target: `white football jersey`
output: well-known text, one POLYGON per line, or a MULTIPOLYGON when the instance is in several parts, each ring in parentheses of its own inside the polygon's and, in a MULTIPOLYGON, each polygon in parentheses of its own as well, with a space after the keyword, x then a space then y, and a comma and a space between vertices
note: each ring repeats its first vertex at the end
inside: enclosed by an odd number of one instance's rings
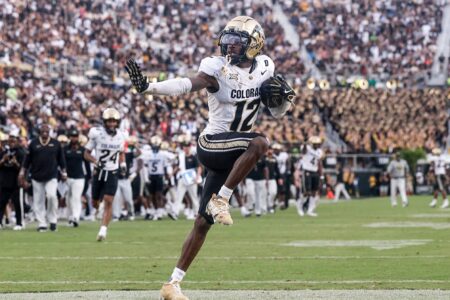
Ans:
POLYGON ((301 165, 303 169, 309 171, 313 172, 317 172, 319 168, 319 163, 322 158, 323 153, 322 149, 315 149, 311 146, 310 145, 306 145, 306 152, 303 157, 301 161, 301 165))
POLYGON ((143 160, 144 164, 144 165, 147 170, 148 175, 164 175, 165 171, 165 169, 169 164, 169 160, 170 160, 167 154, 167 152, 159 151, 155 153, 153 150, 146 150, 148 151, 143 151, 143 152, 139 158, 143 160))
POLYGON ((278 166, 280 174, 285 174, 287 170, 287 163, 289 158, 289 154, 287 152, 283 151, 284 152, 280 152, 277 156, 276 154, 275 156, 278 166))
POLYGON ((97 160, 103 162, 103 169, 109 171, 117 170, 119 167, 119 154, 124 151, 124 147, 126 139, 125 134, 121 131, 117 130, 114 136, 109 135, 106 131, 104 127, 94 127, 90 129, 88 136, 89 140, 85 147, 87 149, 90 151, 95 150, 95 156, 97 160))
POLYGON ((442 156, 432 156, 431 160, 434 164, 434 174, 437 175, 445 175, 446 173, 446 168, 445 170, 446 162, 446 161, 444 157, 442 156))
POLYGON ((242 68, 228 64, 226 58, 221 56, 215 56, 204 58, 200 63, 199 71, 215 78, 219 84, 219 90, 213 94, 208 92, 209 122, 201 135, 208 134, 214 134, 231 131, 242 132, 250 132, 257 117, 258 110, 260 106, 259 88, 263 82, 273 76, 274 72, 274 63, 268 56, 264 55, 256 55, 254 66, 250 68, 242 68))

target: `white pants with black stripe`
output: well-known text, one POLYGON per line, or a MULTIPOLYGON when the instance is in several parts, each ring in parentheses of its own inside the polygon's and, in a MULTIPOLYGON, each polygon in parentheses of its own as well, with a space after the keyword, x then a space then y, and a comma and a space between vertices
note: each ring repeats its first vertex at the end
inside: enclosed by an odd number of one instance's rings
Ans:
POLYGON ((39 182, 35 180, 32 180, 33 194, 33 209, 35 213, 36 218, 39 227, 47 227, 47 222, 57 224, 57 211, 58 207, 57 190, 57 179, 55 178, 45 182, 39 182), (47 200, 47 211, 46 208, 46 198, 47 200))
POLYGON ((68 187, 66 199, 67 199, 68 214, 69 220, 76 221, 74 222, 79 222, 81 214, 82 203, 81 202, 81 198, 85 182, 84 178, 79 179, 71 178, 67 178, 67 185, 68 187))
POLYGON ((134 207, 131 183, 129 179, 125 178, 126 179, 119 179, 118 182, 118 186, 113 202, 113 216, 115 217, 119 217, 124 203, 127 205, 128 212, 130 216, 134 216, 134 207))

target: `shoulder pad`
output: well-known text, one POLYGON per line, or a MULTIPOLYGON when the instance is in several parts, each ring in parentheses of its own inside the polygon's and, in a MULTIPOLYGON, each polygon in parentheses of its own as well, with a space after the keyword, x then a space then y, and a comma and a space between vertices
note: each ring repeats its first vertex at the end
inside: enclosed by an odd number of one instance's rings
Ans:
POLYGON ((220 56, 211 56, 203 59, 202 59, 198 72, 203 72, 210 76, 213 76, 219 72, 226 63, 226 59, 224 57, 220 56))
POLYGON ((258 65, 258 68, 264 68, 269 70, 270 76, 273 76, 274 74, 275 67, 274 63, 272 59, 266 55, 259 55, 255 58, 258 65))

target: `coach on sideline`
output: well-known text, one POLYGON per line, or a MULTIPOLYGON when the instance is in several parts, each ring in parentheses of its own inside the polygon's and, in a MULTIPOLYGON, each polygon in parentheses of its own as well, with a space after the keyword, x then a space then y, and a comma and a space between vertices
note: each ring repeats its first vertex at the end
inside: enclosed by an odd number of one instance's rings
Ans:
POLYGON ((58 141, 50 137, 50 126, 46 124, 42 124, 39 128, 39 134, 38 138, 32 139, 28 147, 28 152, 24 160, 19 176, 19 183, 25 184, 25 176, 29 170, 31 174, 33 191, 33 208, 38 224, 37 231, 42 232, 47 231, 47 220, 50 222, 50 231, 56 231, 58 202, 57 195, 57 185, 58 165, 61 171, 61 179, 65 181, 67 178, 65 159, 63 149, 58 141), (46 198, 48 199, 46 214, 46 198))

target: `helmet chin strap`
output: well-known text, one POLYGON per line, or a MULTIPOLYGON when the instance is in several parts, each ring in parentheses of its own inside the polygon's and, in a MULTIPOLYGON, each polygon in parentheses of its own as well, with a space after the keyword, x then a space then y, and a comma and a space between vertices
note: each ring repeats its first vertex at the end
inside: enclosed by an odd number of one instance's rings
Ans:
POLYGON ((225 57, 227 61, 227 65, 237 65, 241 63, 246 61, 248 59, 244 56, 246 55, 230 55, 226 54, 225 57))

